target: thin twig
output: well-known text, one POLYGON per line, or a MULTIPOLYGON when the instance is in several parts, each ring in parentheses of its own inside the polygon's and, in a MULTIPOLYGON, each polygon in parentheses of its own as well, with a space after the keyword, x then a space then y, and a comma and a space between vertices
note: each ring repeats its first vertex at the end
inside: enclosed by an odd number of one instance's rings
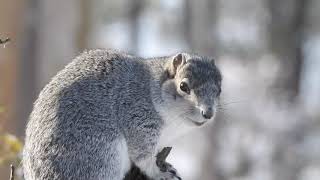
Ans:
POLYGON ((14 180, 14 176, 15 168, 11 163, 10 167, 11 171, 10 176, 10 180, 14 180))

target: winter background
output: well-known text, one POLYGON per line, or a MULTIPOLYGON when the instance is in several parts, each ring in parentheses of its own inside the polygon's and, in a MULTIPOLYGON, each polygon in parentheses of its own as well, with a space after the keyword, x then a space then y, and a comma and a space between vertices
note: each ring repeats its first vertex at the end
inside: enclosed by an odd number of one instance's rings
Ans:
POLYGON ((316 0, 142 0, 24 0, 0 0, 0 39, 11 38, 10 42, 0 48, 0 180, 9 179, 9 164, 13 163, 18 168, 17 176, 21 167, 19 153, 23 143, 25 126, 34 101, 45 84, 74 57, 86 49, 99 48, 114 48, 145 57, 169 55, 182 51, 193 52, 214 57, 223 74, 223 82, 221 104, 216 121, 202 129, 198 129, 175 141, 176 145, 170 155, 169 160, 178 170, 185 180, 320 180, 320 1, 316 0))

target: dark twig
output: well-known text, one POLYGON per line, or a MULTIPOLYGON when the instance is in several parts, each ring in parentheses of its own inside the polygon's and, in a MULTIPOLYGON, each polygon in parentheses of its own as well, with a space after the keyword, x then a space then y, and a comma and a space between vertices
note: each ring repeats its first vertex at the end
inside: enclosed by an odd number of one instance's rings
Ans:
POLYGON ((10 176, 10 180, 14 180, 14 176, 15 168, 11 163, 10 167, 11 171, 10 176))
POLYGON ((157 165, 160 169, 160 171, 164 172, 168 169, 165 168, 167 168, 166 163, 166 159, 170 152, 172 148, 173 147, 166 147, 164 148, 163 149, 163 150, 157 154, 156 159, 157 157, 156 162, 157 165))

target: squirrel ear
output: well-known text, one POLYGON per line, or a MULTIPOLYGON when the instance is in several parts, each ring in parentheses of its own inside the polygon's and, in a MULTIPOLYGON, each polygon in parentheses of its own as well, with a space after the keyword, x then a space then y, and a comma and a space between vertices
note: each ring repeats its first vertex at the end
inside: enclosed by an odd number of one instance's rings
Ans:
POLYGON ((174 56, 173 57, 171 61, 170 66, 169 74, 172 79, 176 74, 178 67, 184 64, 185 64, 186 60, 185 56, 181 53, 179 53, 174 56))

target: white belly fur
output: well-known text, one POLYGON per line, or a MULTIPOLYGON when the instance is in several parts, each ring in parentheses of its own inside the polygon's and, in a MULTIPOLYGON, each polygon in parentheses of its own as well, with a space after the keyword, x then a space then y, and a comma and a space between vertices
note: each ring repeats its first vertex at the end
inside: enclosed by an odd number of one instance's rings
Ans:
POLYGON ((120 142, 118 146, 119 151, 120 155, 121 163, 121 167, 120 171, 123 176, 122 178, 124 178, 125 174, 130 170, 131 166, 131 162, 129 158, 128 149, 127 144, 124 138, 120 141, 120 142))

